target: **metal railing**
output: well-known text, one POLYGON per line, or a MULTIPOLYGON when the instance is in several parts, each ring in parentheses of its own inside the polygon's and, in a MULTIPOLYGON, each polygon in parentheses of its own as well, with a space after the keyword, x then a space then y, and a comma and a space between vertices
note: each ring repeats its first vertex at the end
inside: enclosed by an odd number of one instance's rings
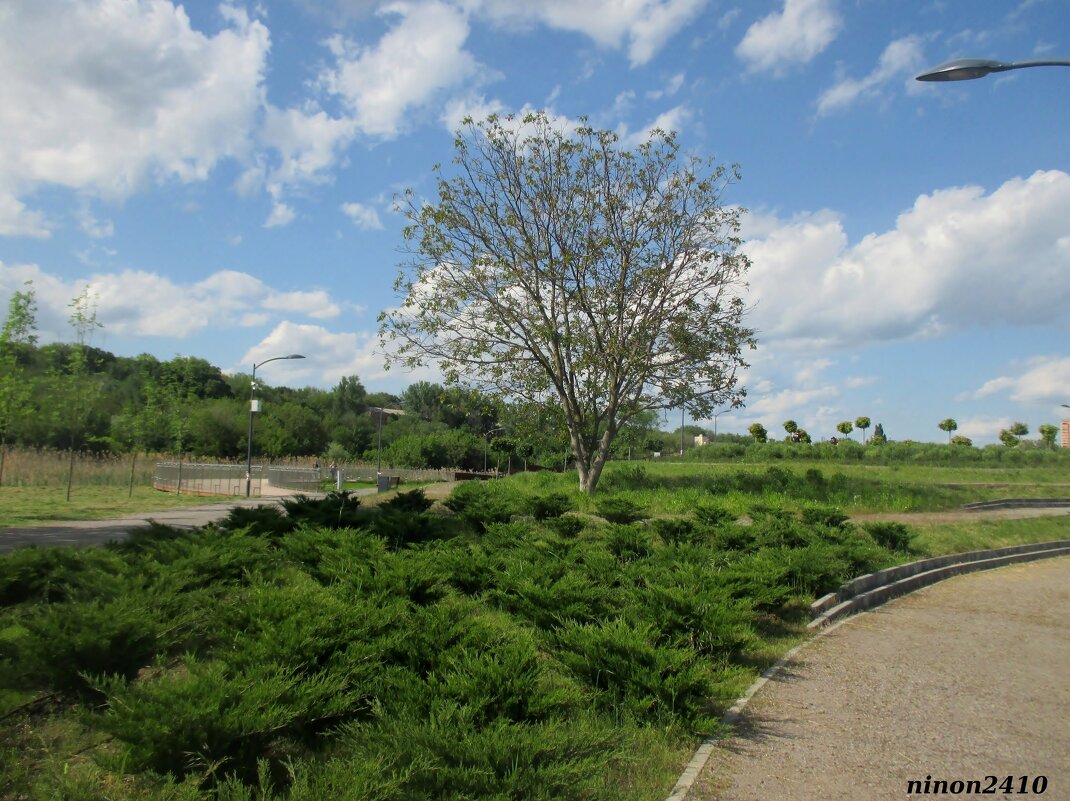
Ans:
MULTIPOLYGON (((246 473, 244 465, 210 464, 168 461, 156 463, 153 478, 153 487, 160 490, 195 495, 244 496, 246 492, 246 473)), ((263 470, 261 465, 253 465, 250 487, 252 497, 259 497, 261 493, 263 470)))
POLYGON ((267 481, 271 486, 305 492, 316 492, 320 491, 321 469, 290 466, 271 465, 267 467, 267 481))

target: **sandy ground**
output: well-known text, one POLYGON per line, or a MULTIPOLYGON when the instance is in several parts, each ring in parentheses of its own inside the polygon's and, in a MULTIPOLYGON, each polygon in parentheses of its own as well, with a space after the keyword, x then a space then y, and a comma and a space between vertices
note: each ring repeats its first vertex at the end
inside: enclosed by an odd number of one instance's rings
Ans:
MULTIPOLYGON (((987 776, 1048 777, 1046 799, 1070 801, 1070 558, 1064 557, 957 577, 907 596, 872 612, 854 617, 803 647, 780 674, 764 686, 747 707, 734 735, 719 744, 687 797, 691 801, 877 801, 923 797, 906 791, 910 779, 982 780, 987 776)), ((978 798, 991 796, 964 794, 949 797, 978 798)))

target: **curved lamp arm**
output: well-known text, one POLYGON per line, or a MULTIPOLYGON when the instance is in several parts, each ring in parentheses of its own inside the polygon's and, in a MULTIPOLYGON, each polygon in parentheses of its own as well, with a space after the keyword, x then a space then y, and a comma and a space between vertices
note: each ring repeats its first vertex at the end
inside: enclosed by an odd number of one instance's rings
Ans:
POLYGON ((1063 66, 1070 67, 1070 60, 1035 60, 1009 63, 986 59, 956 59, 940 65, 916 76, 917 81, 942 82, 976 79, 995 73, 1024 68, 1047 66, 1063 66))

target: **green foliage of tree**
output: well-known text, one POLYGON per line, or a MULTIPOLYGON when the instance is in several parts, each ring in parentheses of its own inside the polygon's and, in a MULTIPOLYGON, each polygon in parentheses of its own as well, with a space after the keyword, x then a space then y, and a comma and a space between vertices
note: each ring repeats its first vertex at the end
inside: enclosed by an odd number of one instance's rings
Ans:
POLYGON ((1041 424, 1038 428, 1038 433, 1043 444, 1047 447, 1052 448, 1056 448, 1056 442, 1059 432, 1059 428, 1051 424, 1041 424))
POLYGON ((748 427, 748 431, 757 443, 765 443, 768 438, 768 432, 762 424, 757 422, 748 427))
POLYGON ((1020 422, 1015 422, 1009 427, 1008 432, 1018 438, 1020 443, 1022 437, 1028 435, 1029 431, 1027 424, 1020 422))
POLYGON ((879 445, 887 444, 888 440, 885 434, 882 423, 877 423, 874 429, 874 434, 870 439, 870 444, 879 445))
POLYGON ((969 447, 973 445, 972 439, 968 437, 960 435, 957 435, 953 437, 952 436, 950 444, 953 445, 969 447))
POLYGON ((866 441, 866 432, 871 425, 871 419, 866 416, 860 416, 856 418, 854 426, 863 432, 863 445, 866 441))
POLYGON ((1019 438, 1009 429, 1002 429, 999 433, 999 438, 1002 444, 1009 448, 1011 448, 1019 446, 1020 442, 1019 438))
POLYGON ((14 292, 9 302, 8 312, 0 336, 0 486, 2 486, 4 464, 8 441, 14 427, 33 410, 32 395, 32 386, 28 380, 24 363, 25 349, 33 347, 37 343, 36 326, 36 307, 35 295, 31 282, 26 282, 27 289, 14 292))
POLYGON ((941 430, 947 432, 949 444, 951 443, 951 435, 958 427, 957 421, 952 418, 946 418, 939 423, 938 426, 941 430))
POLYGON ((396 345, 391 361, 408 365, 438 363, 450 384, 466 383, 504 401, 535 401, 549 394, 563 411, 582 491, 593 493, 622 424, 643 411, 685 405, 700 417, 741 398, 734 375, 743 366, 742 349, 753 345, 753 333, 742 326, 743 305, 735 291, 749 263, 739 251, 740 209, 721 202, 725 189, 738 178, 737 171, 697 158, 684 158, 673 134, 655 130, 635 151, 621 148, 618 135, 585 125, 567 131, 542 112, 520 118, 492 116, 482 123, 466 120, 455 141, 455 178, 439 177, 435 203, 407 194, 411 262, 404 266, 395 286, 404 296, 399 310, 383 313, 381 334, 396 345))
POLYGON ((850 421, 843 421, 836 425, 837 431, 841 432, 844 436, 849 438, 849 436, 854 427, 853 423, 850 421))
POLYGON ((791 435, 795 433, 798 429, 798 425, 795 420, 790 419, 783 422, 783 427, 787 434, 791 435))

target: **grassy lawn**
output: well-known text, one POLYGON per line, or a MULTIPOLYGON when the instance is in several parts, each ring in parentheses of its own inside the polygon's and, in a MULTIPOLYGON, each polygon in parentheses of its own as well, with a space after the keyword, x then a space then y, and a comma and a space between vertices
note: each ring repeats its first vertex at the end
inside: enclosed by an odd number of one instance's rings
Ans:
POLYGON ((1066 516, 1024 518, 1005 520, 980 518, 975 521, 947 524, 920 523, 909 526, 916 534, 915 544, 919 552, 919 558, 1031 543, 1070 539, 1070 517, 1066 516))
POLYGON ((69 503, 65 498, 66 492, 63 486, 16 486, 0 488, 0 527, 47 525, 58 521, 103 519, 133 514, 223 502, 224 498, 202 497, 164 492, 148 487, 135 487, 131 498, 126 487, 104 486, 80 486, 73 489, 69 503))

